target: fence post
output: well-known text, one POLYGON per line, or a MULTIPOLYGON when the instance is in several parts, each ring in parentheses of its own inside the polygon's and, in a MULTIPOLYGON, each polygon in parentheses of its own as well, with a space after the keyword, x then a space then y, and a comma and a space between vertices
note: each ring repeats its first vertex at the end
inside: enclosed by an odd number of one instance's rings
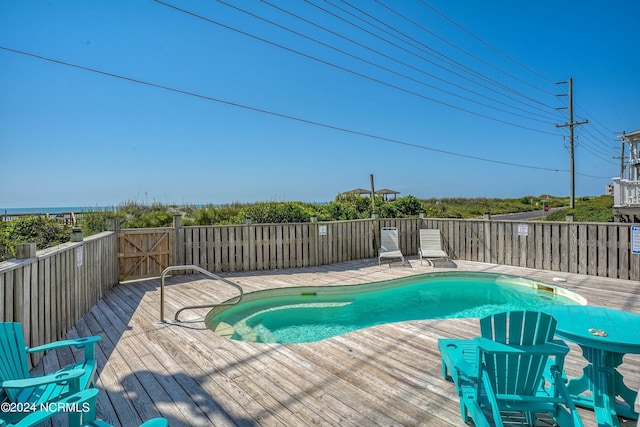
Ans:
POLYGON ((36 243, 21 243, 16 245, 16 259, 27 259, 32 258, 36 256, 36 243))
POLYGON ((252 218, 247 214, 245 217, 245 223, 246 227, 245 231, 245 235, 248 241, 247 246, 247 253, 242 256, 247 256, 247 260, 243 260, 243 269, 246 269, 248 271, 252 271, 256 268, 256 264, 253 260, 252 254, 254 253, 253 249, 255 232, 256 232, 255 226, 251 226, 252 222, 252 218))
POLYGON ((173 247, 170 250, 173 259, 168 263, 171 265, 182 265, 185 263, 179 255, 184 253, 183 243, 180 238, 181 234, 182 220, 182 216, 179 214, 174 214, 173 219, 174 236, 172 244, 173 247))
POLYGON ((119 218, 115 217, 113 217, 107 219, 107 230, 115 232, 116 234, 119 233, 120 229, 120 225, 119 218))
POLYGON ((79 227, 73 227, 72 230, 70 242, 82 242, 83 240, 83 233, 81 228, 79 227))
POLYGON ((120 248, 120 223, 119 218, 115 217, 107 218, 107 231, 111 231, 115 234, 114 245, 112 249, 115 257, 116 263, 115 263, 117 270, 115 273, 115 275, 119 280, 121 276, 120 248))
POLYGON ((373 226, 372 235, 371 246, 370 250, 373 258, 378 256, 378 242, 380 242, 380 226, 379 215, 375 210, 371 212, 371 217, 373 226))
POLYGON ((483 224, 484 230, 484 262, 494 262, 492 254, 493 252, 492 244, 491 223, 491 216, 489 212, 484 212, 484 220, 483 224))
POLYGON ((311 259, 313 262, 313 266, 319 266, 319 229, 318 220, 317 216, 314 214, 310 216, 311 227, 310 225, 310 239, 311 237, 310 247, 313 252, 311 259))

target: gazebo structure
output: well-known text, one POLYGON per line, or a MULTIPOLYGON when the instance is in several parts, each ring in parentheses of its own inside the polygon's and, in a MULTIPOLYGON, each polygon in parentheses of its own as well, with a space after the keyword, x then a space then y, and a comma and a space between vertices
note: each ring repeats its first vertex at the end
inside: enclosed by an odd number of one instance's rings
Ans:
POLYGON ((349 194, 366 195, 370 195, 372 191, 360 188, 357 188, 355 189, 343 192, 340 194, 349 194))
POLYGON ((392 194, 393 198, 391 199, 395 200, 397 194, 400 194, 400 192, 394 190, 388 189, 380 189, 382 190, 378 190, 374 193, 379 194, 380 194, 384 196, 385 201, 387 201, 390 195, 391 196, 392 194))
MULTIPOLYGON (((384 201, 388 201, 390 196, 394 197, 390 200, 395 200, 397 194, 400 194, 400 192, 390 189, 382 189, 377 191, 376 189, 375 194, 384 196, 384 201)), ((340 194, 351 194, 364 195, 371 196, 372 192, 371 190, 367 190, 362 188, 358 188, 343 192, 340 194)))

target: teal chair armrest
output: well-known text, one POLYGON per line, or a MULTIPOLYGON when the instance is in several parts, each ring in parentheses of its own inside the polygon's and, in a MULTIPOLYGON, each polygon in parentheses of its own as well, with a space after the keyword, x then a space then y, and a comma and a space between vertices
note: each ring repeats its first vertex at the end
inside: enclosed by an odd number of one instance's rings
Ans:
POLYGON ((553 342, 548 342, 543 344, 529 345, 513 345, 501 343, 482 337, 479 337, 474 339, 479 347, 483 351, 490 354, 515 354, 519 353, 533 355, 565 356, 569 350, 568 346, 553 342))
POLYGON ((476 360, 476 346, 473 339, 452 339, 442 338, 438 340, 438 346, 442 359, 443 363, 449 370, 454 370, 458 373, 457 377, 462 376, 468 380, 476 378, 478 374, 478 370, 476 360))
POLYGON ((56 383, 70 382, 70 390, 78 391, 79 378, 85 374, 85 369, 72 369, 70 370, 62 371, 47 375, 24 379, 0 381, 0 387, 10 389, 21 389, 56 383), (73 387, 71 385, 75 383, 73 387))
POLYGON ((69 347, 84 348, 85 354, 85 358, 94 358, 94 353, 95 344, 101 340, 101 336, 91 336, 77 339, 58 341, 26 349, 28 353, 40 352, 65 347, 69 347))
POLYGON ((478 369, 476 365, 473 365, 464 360, 462 357, 457 357, 453 359, 454 369, 466 379, 471 381, 478 376, 478 369))

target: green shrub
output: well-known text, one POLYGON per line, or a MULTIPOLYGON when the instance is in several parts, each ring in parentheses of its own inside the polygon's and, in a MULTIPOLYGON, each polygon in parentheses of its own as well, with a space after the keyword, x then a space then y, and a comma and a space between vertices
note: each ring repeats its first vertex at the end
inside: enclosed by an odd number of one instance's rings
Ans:
POLYGON ((394 206, 397 213, 404 217, 418 216, 422 209, 422 205, 418 199, 414 196, 408 195, 395 200, 390 203, 394 206))
MULTIPOLYGON (((584 197, 576 199, 575 209, 562 209, 549 213, 544 220, 553 221, 565 221, 568 213, 573 213, 575 222, 610 222, 614 219, 612 210, 613 204, 613 196, 606 195, 595 197, 584 197)), ((567 205, 570 203, 567 199, 567 205)))
POLYGON ((240 213, 242 217, 249 217, 253 223, 286 223, 309 222, 311 213, 299 202, 260 202, 244 208, 240 213))
POLYGON ((118 207, 118 216, 121 228, 141 228, 170 227, 173 223, 173 211, 177 208, 174 206, 169 206, 158 203, 154 203, 150 205, 141 204, 133 202, 125 202, 118 207))
POLYGON ((35 243, 38 250, 68 242, 70 240, 71 228, 56 220, 42 217, 31 216, 18 219, 13 221, 3 222, 0 228, 0 260, 12 259, 16 255, 15 248, 18 243, 35 243))
POLYGON ((78 222, 78 226, 82 228, 83 234, 85 237, 103 232, 109 230, 110 219, 115 217, 117 215, 112 211, 91 211, 89 212, 84 212, 78 222))

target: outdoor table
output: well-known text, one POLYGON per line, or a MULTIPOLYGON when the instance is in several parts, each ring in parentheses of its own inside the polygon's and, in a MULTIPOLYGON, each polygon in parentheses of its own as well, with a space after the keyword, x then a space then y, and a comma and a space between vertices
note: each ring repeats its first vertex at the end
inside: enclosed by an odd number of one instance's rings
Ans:
POLYGON ((622 376, 616 368, 622 363, 623 356, 628 353, 640 354, 640 315, 619 310, 593 306, 570 305, 548 307, 546 311, 557 319, 556 336, 579 345, 588 364, 583 370, 583 374, 580 378, 572 379, 568 382, 567 387, 575 404, 581 406, 593 409, 599 426, 620 426, 617 415, 638 420, 638 413, 634 411, 634 402, 639 394, 625 385, 622 376), (619 395, 628 406, 615 401, 619 395), (590 395, 582 394, 589 391, 590 395))

